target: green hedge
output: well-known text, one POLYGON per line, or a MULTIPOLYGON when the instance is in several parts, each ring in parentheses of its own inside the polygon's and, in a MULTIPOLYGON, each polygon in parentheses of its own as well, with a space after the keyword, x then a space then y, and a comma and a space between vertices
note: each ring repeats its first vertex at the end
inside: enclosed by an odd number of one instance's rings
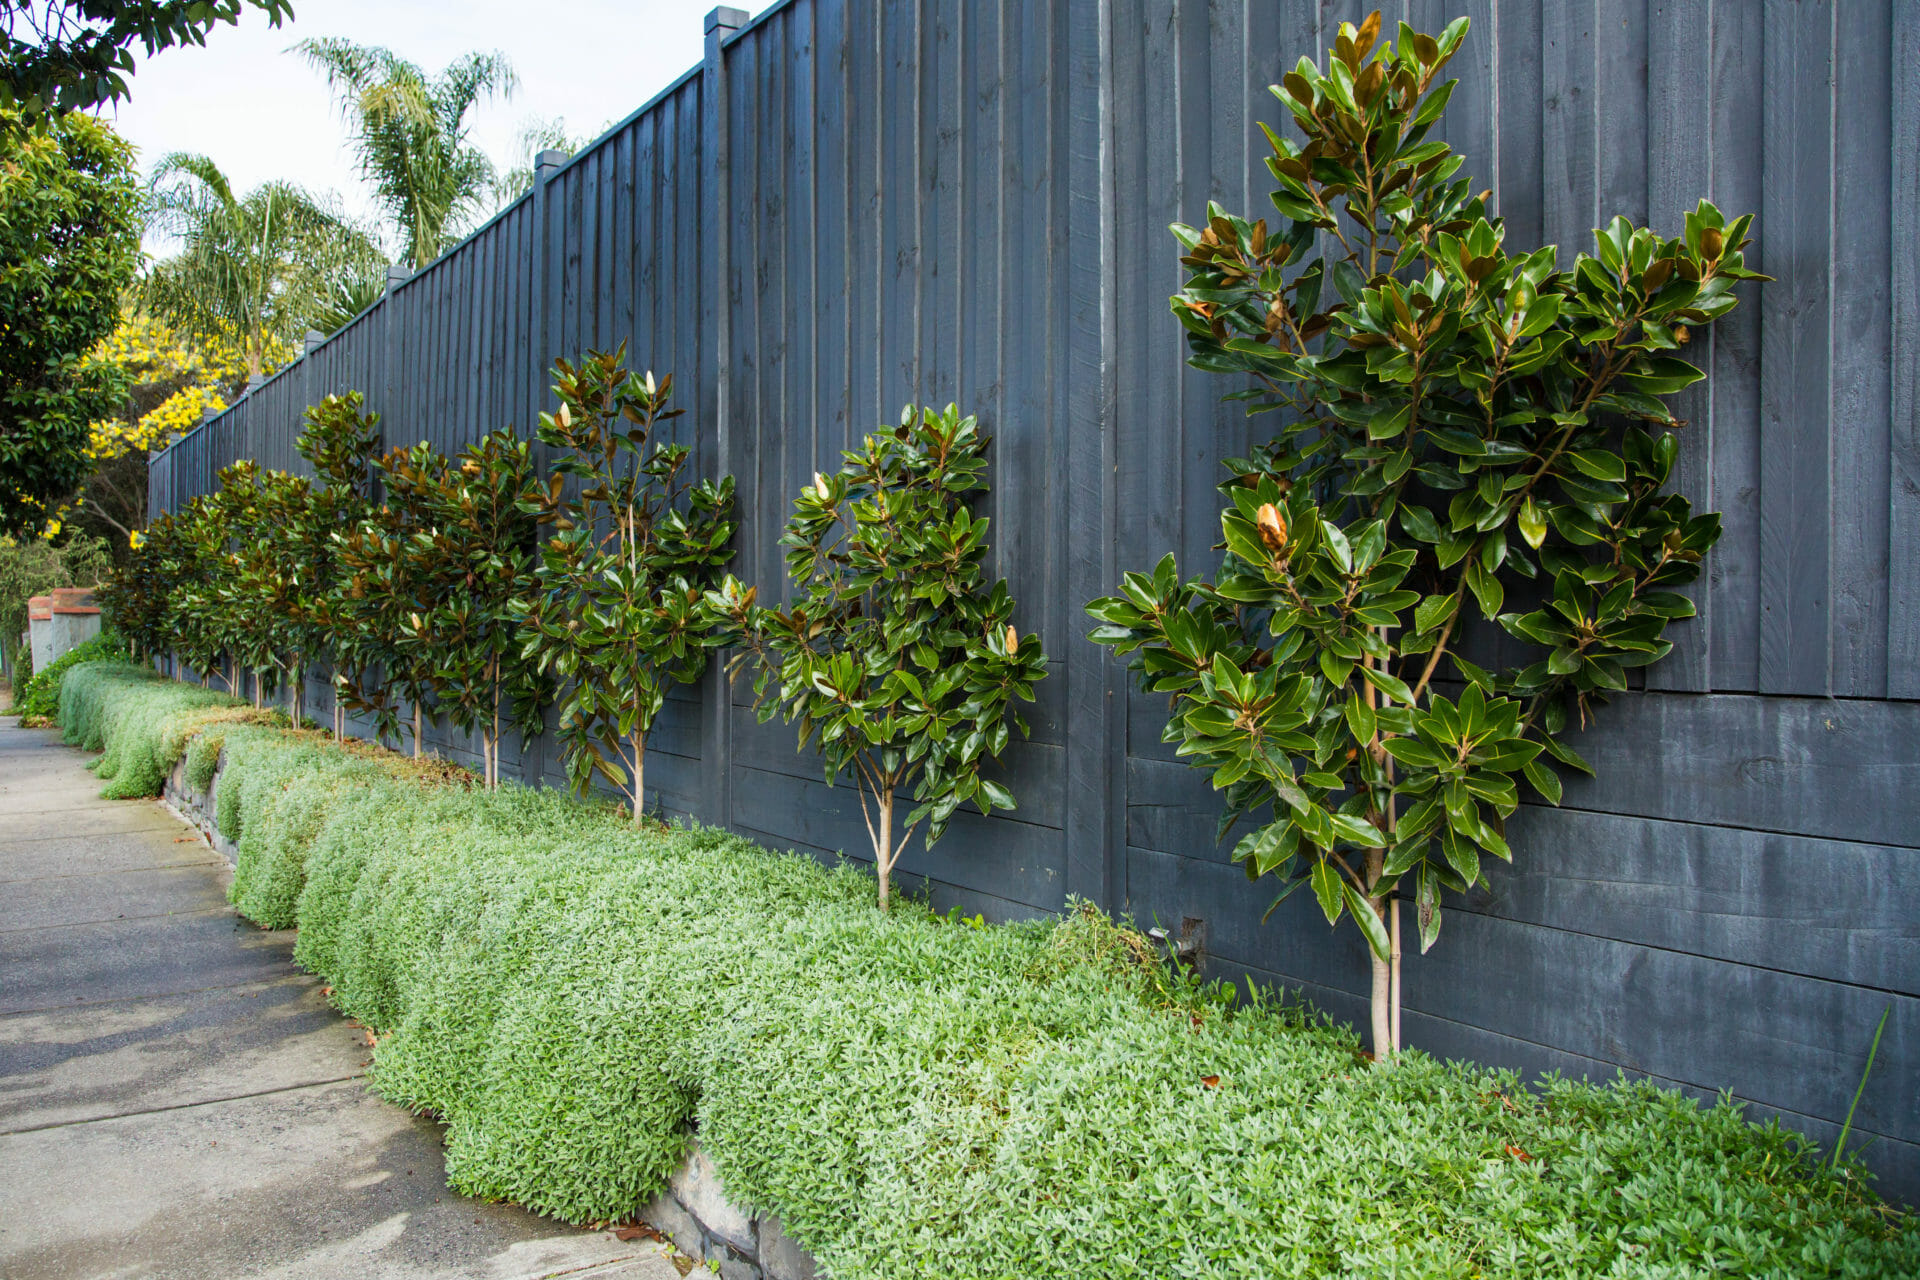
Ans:
POLYGON ((1862 1189, 1858 1170, 1830 1177, 1797 1136, 1644 1084, 1542 1084, 1410 1053, 1389 1070, 1366 1066, 1351 1035, 1300 1009, 1180 985, 1142 961, 1138 937, 1083 909, 1055 922, 972 928, 909 906, 879 914, 866 871, 775 855, 712 829, 630 831, 608 809, 510 785, 489 795, 445 771, 233 718, 201 691, 104 663, 68 675, 60 704, 69 735, 148 778, 186 749, 183 724, 220 737, 219 823, 240 844, 234 902, 255 921, 299 925, 296 958, 332 983, 335 1004, 379 1033, 372 1082, 390 1100, 446 1120, 449 1179, 463 1193, 517 1201, 573 1222, 623 1219, 670 1174, 694 1126, 733 1199, 780 1216, 834 1277, 1713 1276, 1905 1276, 1920 1273, 1920 1233, 1862 1189))
POLYGON ((30 648, 22 648, 24 673, 16 688, 10 710, 16 714, 37 719, 52 719, 57 711, 60 685, 65 672, 84 663, 126 657, 126 648, 117 636, 107 631, 76 646, 50 664, 44 672, 32 672, 30 648))

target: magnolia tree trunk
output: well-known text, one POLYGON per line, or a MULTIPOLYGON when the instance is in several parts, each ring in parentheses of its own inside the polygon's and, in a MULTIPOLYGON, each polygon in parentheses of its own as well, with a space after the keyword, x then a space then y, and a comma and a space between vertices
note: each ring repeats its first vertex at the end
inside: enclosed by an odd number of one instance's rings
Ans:
MULTIPOLYGON (((1368 946, 1371 973, 1370 1002, 1371 1040, 1376 1061, 1384 1062, 1390 1059, 1397 1047, 1393 1031, 1395 1016, 1393 1004, 1393 963, 1388 959, 1383 959, 1368 946)), ((1366 863, 1366 877, 1369 887, 1377 885, 1384 870, 1385 850, 1368 851, 1366 863)), ((1386 898, 1369 894, 1368 906, 1380 920, 1383 927, 1387 924, 1388 907, 1386 898)))
POLYGON ((633 749, 630 794, 633 826, 637 830, 641 828, 645 797, 644 784, 645 750, 645 735, 637 730, 629 737, 633 749))
POLYGON ((883 911, 890 909, 890 877, 896 854, 892 839, 892 829, 894 798, 894 791, 889 787, 877 799, 879 823, 879 836, 875 851, 879 884, 878 893, 879 906, 883 911))
POLYGON ((415 701, 412 710, 413 749, 412 754, 417 759, 423 754, 422 737, 422 715, 420 705, 415 701))
POLYGON ((301 669, 297 666, 292 669, 289 680, 289 713, 293 728, 300 729, 304 707, 304 684, 301 669))

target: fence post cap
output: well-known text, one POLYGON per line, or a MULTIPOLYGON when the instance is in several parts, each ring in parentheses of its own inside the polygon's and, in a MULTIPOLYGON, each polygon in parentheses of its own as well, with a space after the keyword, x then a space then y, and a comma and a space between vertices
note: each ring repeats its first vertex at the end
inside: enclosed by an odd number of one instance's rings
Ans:
POLYGON ((565 150, 551 148, 540 150, 535 159, 535 167, 539 181, 543 183, 551 179, 554 173, 571 158, 571 154, 565 150))
POLYGON ((711 10, 706 14, 703 25, 703 34, 710 34, 717 30, 735 30, 745 25, 750 16, 747 10, 729 6, 720 6, 711 10))
POLYGON ((201 420, 203 425, 214 421, 224 411, 208 405, 203 411, 201 420))
POLYGON ((327 335, 316 329, 310 329, 305 334, 304 343, 306 350, 310 352, 327 341, 327 335))
POLYGON ((388 266, 386 276, 387 286, 389 290, 399 284, 403 283, 410 278, 411 272, 405 267, 397 264, 388 266))
POLYGON ((265 375, 261 374, 254 374, 249 376, 246 386, 246 390, 249 394, 263 385, 267 379, 265 375))

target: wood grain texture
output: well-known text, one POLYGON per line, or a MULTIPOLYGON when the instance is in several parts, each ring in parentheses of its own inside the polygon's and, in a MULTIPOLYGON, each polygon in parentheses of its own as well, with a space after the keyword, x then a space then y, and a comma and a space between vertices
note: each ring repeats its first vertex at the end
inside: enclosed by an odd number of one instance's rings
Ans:
POLYGON ((1920 257, 1911 248, 1920 242, 1920 85, 1910 69, 1920 64, 1920 5, 1895 4, 1890 84, 1891 243, 1899 248, 1891 258, 1891 417, 1889 501, 1889 579, 1887 665, 1888 697, 1920 699, 1920 558, 1913 549, 1920 546, 1920 257))
POLYGON ((1832 454, 1828 446, 1831 382, 1832 235, 1830 189, 1832 155, 1833 13, 1830 3, 1789 3, 1769 2, 1764 23, 1765 75, 1762 221, 1769 234, 1759 266, 1777 281, 1762 293, 1761 478, 1761 691, 1813 694, 1830 692, 1832 454))

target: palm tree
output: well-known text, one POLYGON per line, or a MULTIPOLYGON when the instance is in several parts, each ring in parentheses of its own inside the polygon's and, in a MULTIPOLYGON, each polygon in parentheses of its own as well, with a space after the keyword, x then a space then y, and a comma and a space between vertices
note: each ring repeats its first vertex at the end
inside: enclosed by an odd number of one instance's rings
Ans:
POLYGON ((518 163, 497 177, 493 185, 493 195, 496 206, 504 207, 528 192, 534 184, 539 154, 548 151, 558 151, 570 158, 590 141, 591 137, 575 138, 567 132, 563 117, 548 120, 535 117, 524 124, 518 137, 518 163))
POLYGON ((373 242, 324 201, 289 183, 270 182, 239 198, 218 166, 206 156, 175 152, 157 165, 151 184, 149 229, 179 240, 181 252, 152 266, 139 284, 141 299, 157 317, 195 334, 227 334, 240 344, 250 377, 265 374, 273 353, 295 343, 316 317, 322 298, 339 280, 383 268, 385 259, 373 242))
POLYGON ((417 271, 456 242, 470 218, 485 208, 493 189, 494 167, 485 154, 468 142, 468 115, 484 98, 510 98, 518 82, 507 60, 499 53, 469 53, 432 77, 384 47, 360 45, 342 38, 314 38, 294 46, 325 74, 350 125, 362 175, 373 185, 376 201, 399 230, 404 263, 417 271))

